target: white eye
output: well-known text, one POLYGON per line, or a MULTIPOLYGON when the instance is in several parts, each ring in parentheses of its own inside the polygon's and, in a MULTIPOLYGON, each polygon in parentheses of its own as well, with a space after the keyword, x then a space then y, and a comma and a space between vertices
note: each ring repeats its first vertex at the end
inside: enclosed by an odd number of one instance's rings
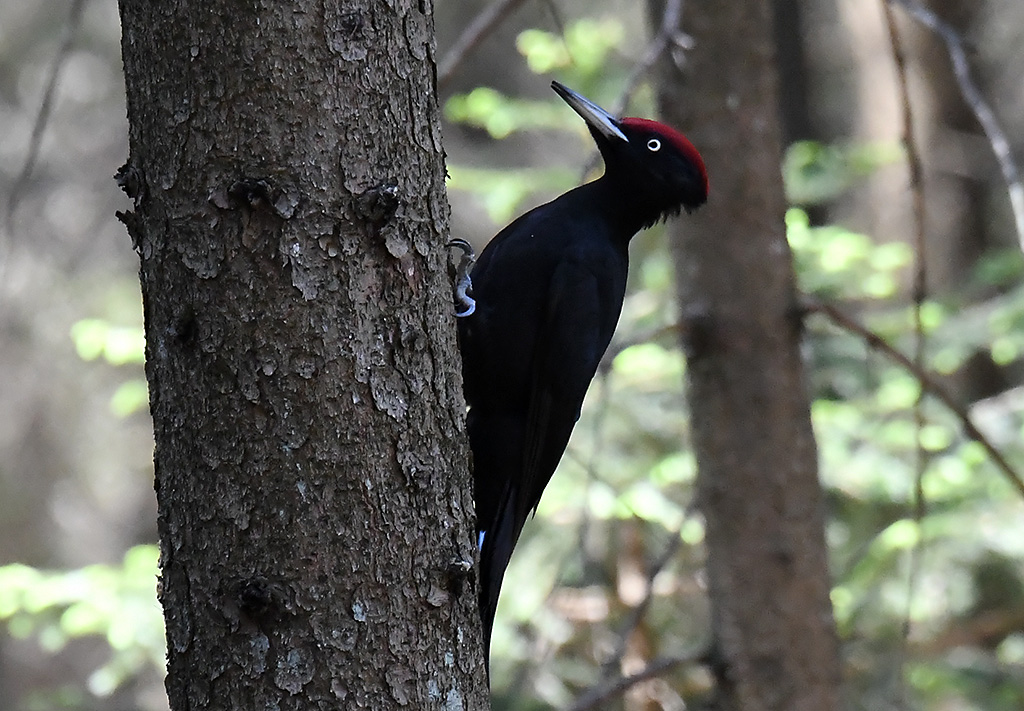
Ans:
POLYGON ((655 152, 661 149, 661 143, 657 138, 652 138, 647 142, 647 146, 650 151, 655 152))

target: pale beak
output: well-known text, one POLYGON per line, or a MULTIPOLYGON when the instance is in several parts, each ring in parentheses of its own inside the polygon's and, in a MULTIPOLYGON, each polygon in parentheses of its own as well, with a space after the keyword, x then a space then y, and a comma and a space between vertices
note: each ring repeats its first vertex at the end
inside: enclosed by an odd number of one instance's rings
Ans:
POLYGON ((551 86, 556 93, 587 122, 589 126, 607 138, 618 138, 628 143, 628 139, 619 127, 616 118, 596 104, 560 83, 553 80, 551 86))

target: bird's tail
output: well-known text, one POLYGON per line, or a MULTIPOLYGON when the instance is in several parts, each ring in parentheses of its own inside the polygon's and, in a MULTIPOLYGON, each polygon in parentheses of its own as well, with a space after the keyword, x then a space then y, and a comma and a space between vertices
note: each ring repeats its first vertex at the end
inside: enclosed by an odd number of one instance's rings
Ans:
POLYGON ((503 494, 499 502, 497 514, 491 522, 488 529, 480 532, 480 599, 479 603, 484 639, 485 654, 489 657, 490 641, 502 580, 525 521, 518 520, 515 503, 515 490, 509 486, 503 494))

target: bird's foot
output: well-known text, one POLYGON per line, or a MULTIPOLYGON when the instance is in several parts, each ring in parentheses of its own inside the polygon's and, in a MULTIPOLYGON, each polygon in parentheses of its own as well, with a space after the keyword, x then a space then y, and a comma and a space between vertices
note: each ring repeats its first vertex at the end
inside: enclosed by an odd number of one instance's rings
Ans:
POLYGON ((468 294, 472 289, 472 284, 470 273, 476 261, 476 256, 472 246, 464 239, 454 239, 447 243, 447 247, 460 249, 463 253, 456 270, 456 280, 454 292, 456 307, 456 318, 463 318, 472 315, 476 309, 476 301, 468 294))

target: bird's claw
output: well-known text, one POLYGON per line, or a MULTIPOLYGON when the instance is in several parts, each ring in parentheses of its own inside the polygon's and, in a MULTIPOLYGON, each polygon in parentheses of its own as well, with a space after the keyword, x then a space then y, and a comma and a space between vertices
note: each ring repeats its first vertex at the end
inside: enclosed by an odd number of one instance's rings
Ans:
POLYGON ((476 261, 476 257, 473 248, 465 239, 452 239, 446 246, 450 248, 456 248, 462 250, 463 254, 457 267, 454 293, 456 306, 456 318, 463 318, 472 315, 476 309, 476 301, 468 294, 472 289, 472 284, 470 273, 476 261))

